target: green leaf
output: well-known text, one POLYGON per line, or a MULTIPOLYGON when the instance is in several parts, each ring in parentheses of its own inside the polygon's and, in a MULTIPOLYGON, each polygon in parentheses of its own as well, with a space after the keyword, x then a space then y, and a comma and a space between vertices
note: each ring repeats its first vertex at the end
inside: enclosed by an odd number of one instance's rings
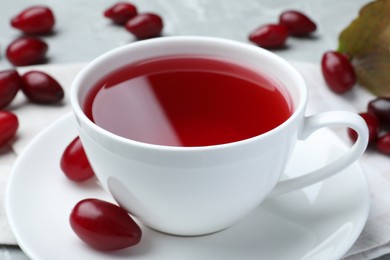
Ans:
POLYGON ((347 28, 342 31, 339 37, 339 44, 338 51, 346 53, 352 58, 359 84, 366 88, 376 95, 381 96, 390 96, 390 0, 377 0, 366 5, 360 10, 359 15, 347 28))
POLYGON ((378 0, 368 4, 361 9, 357 18, 345 29, 341 33, 339 37, 339 51, 347 53, 353 57, 360 54, 373 51, 384 50, 388 51, 390 44, 390 0, 378 0))
POLYGON ((385 96, 390 97, 390 52, 369 52, 366 54, 360 55, 353 59, 353 63, 359 84, 369 90, 373 94, 377 96, 385 96))

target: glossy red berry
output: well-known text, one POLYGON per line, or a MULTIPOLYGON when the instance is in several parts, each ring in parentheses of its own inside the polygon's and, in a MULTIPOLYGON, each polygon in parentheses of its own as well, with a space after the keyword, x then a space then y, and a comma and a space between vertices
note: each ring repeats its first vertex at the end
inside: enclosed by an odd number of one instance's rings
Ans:
MULTIPOLYGON (((365 121, 367 125, 369 133, 369 143, 372 144, 376 141, 377 138, 380 131, 380 125, 378 120, 375 115, 372 114, 367 112, 363 112, 365 113, 359 113, 359 114, 365 121)), ((353 129, 349 128, 348 130, 348 134, 351 140, 354 142, 357 140, 357 134, 353 129)))
POLYGON ((137 15, 137 11, 136 7, 132 4, 127 2, 119 2, 104 11, 104 16, 110 19, 115 23, 122 25, 123 25, 130 19, 136 16, 137 15))
POLYGON ((4 146, 8 143, 10 142, 15 135, 19 125, 18 119, 16 115, 10 112, 6 111, 0 110, 0 148, 4 146))
POLYGON ((52 11, 49 7, 37 5, 38 6, 32 6, 27 8, 11 19, 11 26, 24 32, 28 34, 46 34, 51 32, 55 24, 55 19, 54 15, 52 11))
POLYGON ((43 61, 48 50, 48 45, 43 41, 39 39, 35 38, 27 37, 19 38, 14 41, 8 46, 6 51, 6 55, 8 59, 13 65, 18 66, 23 66, 36 64, 43 61))
POLYGON ((386 133, 386 134, 382 136, 377 140, 376 147, 378 151, 384 154, 389 155, 390 155, 390 133, 386 133))
POLYGON ((249 40, 259 46, 265 48, 279 48, 284 46, 286 41, 288 37, 288 31, 286 27, 286 26, 278 24, 269 24, 261 26, 253 31, 249 36, 249 40))
POLYGON ((12 69, 8 70, 0 71, 0 108, 6 107, 14 98, 17 94, 18 90, 22 88, 23 82, 18 72, 14 69, 12 69))
POLYGON ((22 90, 26 97, 32 102, 45 104, 54 103, 58 102, 62 100, 64 96, 64 92, 60 84, 53 78, 47 74, 43 72, 39 71, 29 71, 22 76, 23 84, 22 90))
POLYGON ((285 25, 287 28, 290 35, 299 36, 304 36, 309 34, 315 31, 317 27, 316 25, 309 17, 302 13, 297 11, 289 10, 282 13, 279 18, 279 23, 285 25))
POLYGON ((162 18, 158 15, 153 13, 144 13, 138 15, 131 19, 125 24, 125 28, 137 38, 140 39, 144 39, 149 38, 156 37, 160 35, 163 28, 163 22, 162 18))
POLYGON ((345 55, 338 52, 332 51, 328 51, 323 55, 321 65, 322 72, 325 80, 327 84, 331 90, 337 93, 343 93, 351 89, 355 85, 356 81, 356 77, 354 69, 352 65, 345 55))
POLYGON ((92 247, 104 251, 108 251, 117 250, 132 246, 138 243, 141 239, 142 232, 140 228, 129 215, 125 210, 111 203, 96 199, 86 199, 79 202, 72 211, 70 217, 70 225, 79 238, 92 247))
POLYGON ((69 179, 74 181, 79 182, 86 180, 94 176, 94 173, 91 167, 82 145, 80 138, 76 137, 66 148, 63 153, 60 162, 60 166, 63 172, 69 179))
POLYGON ((388 97, 379 97, 369 102, 368 107, 368 112, 369 112, 376 115, 380 122, 382 127, 386 128, 390 128, 390 98, 388 97))

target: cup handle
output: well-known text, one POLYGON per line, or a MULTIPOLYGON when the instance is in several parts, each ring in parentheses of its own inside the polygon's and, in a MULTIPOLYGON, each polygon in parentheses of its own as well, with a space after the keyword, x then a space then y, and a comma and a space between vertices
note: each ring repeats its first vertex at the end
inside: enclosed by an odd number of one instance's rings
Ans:
POLYGON ((333 126, 338 126, 342 125, 354 129, 358 134, 358 139, 350 149, 341 157, 335 161, 329 164, 311 172, 301 176, 287 180, 279 181, 268 196, 270 197, 279 195, 303 188, 325 179, 344 169, 356 161, 364 152, 368 144, 368 129, 366 123, 358 114, 345 111, 331 111, 317 114, 307 117, 305 117, 303 125, 298 137, 300 140, 304 140, 317 130, 324 127, 333 126))

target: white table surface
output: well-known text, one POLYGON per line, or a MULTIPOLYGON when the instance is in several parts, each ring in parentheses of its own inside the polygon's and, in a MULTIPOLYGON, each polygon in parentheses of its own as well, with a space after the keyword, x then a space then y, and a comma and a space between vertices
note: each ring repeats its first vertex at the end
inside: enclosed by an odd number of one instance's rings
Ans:
MULTIPOLYGON (((165 22, 164 35, 197 35, 218 37, 247 42, 248 33, 261 24, 277 22, 278 17, 281 12, 288 9, 295 9, 303 11, 311 17, 318 24, 318 31, 310 38, 290 38, 287 43, 287 47, 281 50, 274 50, 274 52, 286 59, 293 60, 306 61, 319 64, 323 53, 337 47, 337 41, 339 32, 350 23, 357 14, 361 6, 368 2, 368 0, 241 0, 153 0, 147 1, 133 0, 140 12, 155 12, 161 15, 165 22)), ((0 69, 12 67, 5 57, 6 46, 14 39, 21 35, 19 31, 12 29, 9 23, 10 18, 26 7, 35 4, 44 4, 50 6, 53 10, 57 19, 56 34, 44 37, 50 47, 48 55, 50 64, 57 64, 79 62, 86 62, 111 49, 134 41, 135 39, 121 27, 112 24, 102 16, 103 11, 117 1, 110 0, 0 0, 0 69)), ((28 259, 17 246, 0 246, 0 260, 24 260, 28 259)), ((390 260, 390 257, 383 256, 380 260, 390 260)))

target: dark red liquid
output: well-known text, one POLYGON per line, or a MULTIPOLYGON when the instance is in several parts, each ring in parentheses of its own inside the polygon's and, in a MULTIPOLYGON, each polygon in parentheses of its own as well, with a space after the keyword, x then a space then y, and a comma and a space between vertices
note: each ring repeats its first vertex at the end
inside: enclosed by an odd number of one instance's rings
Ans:
POLYGON ((201 146, 214 145, 233 142, 253 137, 273 129, 285 121, 291 114, 291 105, 288 97, 281 90, 280 84, 265 77, 258 73, 241 65, 214 57, 192 56, 168 56, 162 58, 147 60, 140 63, 128 65, 106 76, 93 87, 87 97, 84 109, 87 116, 98 125, 111 132, 130 139, 147 143, 172 146, 201 146))

